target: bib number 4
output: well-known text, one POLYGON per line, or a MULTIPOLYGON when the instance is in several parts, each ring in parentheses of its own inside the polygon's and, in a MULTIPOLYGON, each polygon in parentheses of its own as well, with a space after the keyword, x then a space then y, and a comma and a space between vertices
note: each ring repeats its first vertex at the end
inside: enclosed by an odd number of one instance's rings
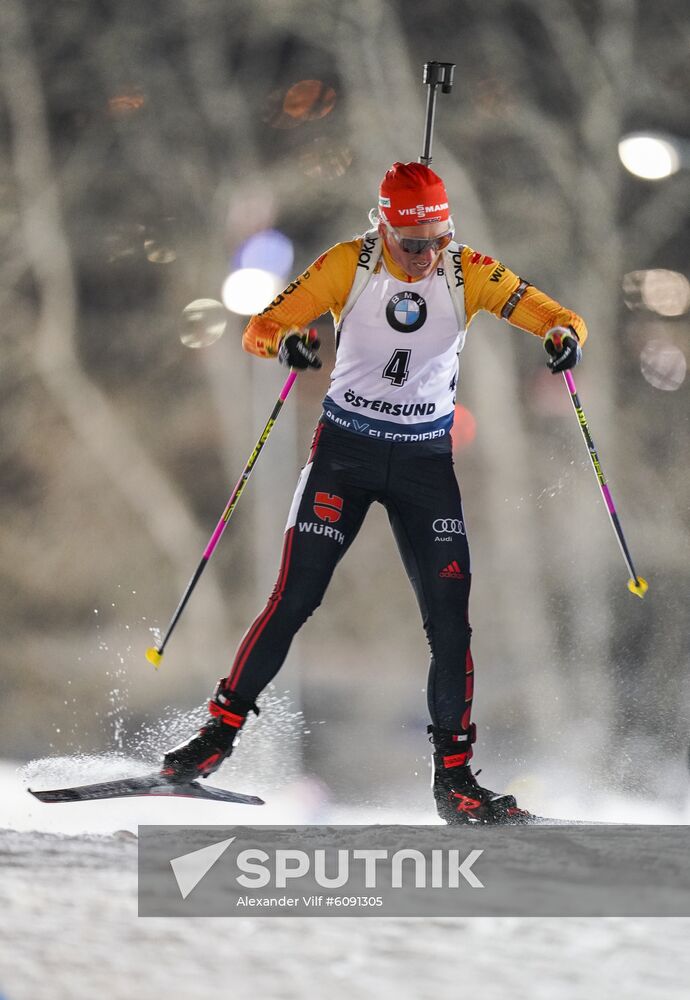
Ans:
POLYGON ((399 387, 405 384, 409 376, 409 369, 411 353, 411 349, 398 349, 393 352, 382 373, 382 377, 390 380, 393 385, 399 387))

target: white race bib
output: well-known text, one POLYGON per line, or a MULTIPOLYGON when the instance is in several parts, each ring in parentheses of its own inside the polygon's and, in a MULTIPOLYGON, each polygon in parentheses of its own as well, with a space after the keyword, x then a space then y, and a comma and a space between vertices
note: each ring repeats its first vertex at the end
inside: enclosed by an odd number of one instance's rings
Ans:
POLYGON ((341 325, 329 391, 324 401, 324 415, 332 423, 359 434, 390 441, 422 441, 444 436, 453 424, 457 374, 457 355, 464 342, 465 330, 458 330, 458 321, 440 258, 432 274, 411 284, 393 277, 383 264, 370 278, 341 325))

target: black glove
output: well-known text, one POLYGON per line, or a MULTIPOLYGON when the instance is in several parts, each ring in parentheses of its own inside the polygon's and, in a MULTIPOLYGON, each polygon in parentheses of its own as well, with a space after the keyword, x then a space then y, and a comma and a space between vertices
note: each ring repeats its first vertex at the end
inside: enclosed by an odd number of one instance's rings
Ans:
POLYGON ((316 338, 311 339, 310 333, 305 334, 291 333, 281 341, 278 352, 278 360, 282 365, 299 370, 305 370, 309 368, 320 369, 323 365, 316 352, 320 346, 320 341, 316 338))
POLYGON ((548 331, 544 339, 544 347, 549 357, 547 364, 552 373, 559 373, 572 368, 580 362, 582 355, 582 351, 576 334, 572 327, 562 327, 558 326, 548 331))

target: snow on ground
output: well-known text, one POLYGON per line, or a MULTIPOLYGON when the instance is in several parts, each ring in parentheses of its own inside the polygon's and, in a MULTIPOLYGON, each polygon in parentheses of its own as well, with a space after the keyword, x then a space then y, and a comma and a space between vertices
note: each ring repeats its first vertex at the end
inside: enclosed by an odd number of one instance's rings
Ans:
MULTIPOLYGON (((266 1000, 375 998, 379 1000, 436 1000, 443 995, 478 995, 484 1000, 591 1000, 642 995, 654 1000, 685 998, 690 970, 689 919, 382 919, 336 918, 142 919, 136 915, 136 825, 140 822, 210 823, 258 822, 257 811, 223 806, 222 818, 213 803, 136 800, 48 807, 32 800, 23 787, 26 775, 8 763, 0 767, 0 991, 3 1000, 195 1000, 208 994, 266 1000)), ((263 821, 303 823, 314 810, 314 789, 298 782, 293 786, 292 803, 274 800, 263 821)), ((329 816, 329 822, 364 822, 366 817, 342 812, 329 816)), ((111 761, 113 771, 132 764, 111 761)))

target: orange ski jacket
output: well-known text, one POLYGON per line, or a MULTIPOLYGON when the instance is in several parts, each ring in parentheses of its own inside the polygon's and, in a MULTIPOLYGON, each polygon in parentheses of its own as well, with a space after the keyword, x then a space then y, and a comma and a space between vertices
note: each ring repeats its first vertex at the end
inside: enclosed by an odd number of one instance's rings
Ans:
MULTIPOLYGON (((362 244, 360 237, 350 241, 336 244, 324 253, 293 281, 259 314, 252 317, 244 331, 242 344, 245 350, 260 357, 273 357, 277 355, 281 340, 290 332, 301 329, 329 310, 336 325, 351 290, 362 244)), ((465 246, 461 254, 467 322, 467 328, 479 310, 488 311, 498 318, 521 283, 521 278, 500 262, 465 246)), ((510 324, 541 338, 554 326, 573 326, 582 345, 587 338, 587 328, 582 318, 530 284, 509 316, 510 324)), ((396 278, 413 284, 417 280, 406 275, 392 260, 384 243, 383 260, 388 271, 396 278)))

